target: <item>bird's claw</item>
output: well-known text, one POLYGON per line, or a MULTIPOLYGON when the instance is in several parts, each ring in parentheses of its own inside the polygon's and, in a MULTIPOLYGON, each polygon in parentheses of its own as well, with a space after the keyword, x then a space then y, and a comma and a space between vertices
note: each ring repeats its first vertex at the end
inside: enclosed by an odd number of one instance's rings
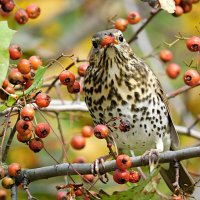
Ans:
POLYGON ((107 173, 103 174, 101 174, 100 170, 100 166, 99 168, 100 164, 101 164, 104 171, 105 167, 104 158, 102 157, 99 158, 97 158, 91 165, 91 171, 94 176, 95 176, 97 175, 101 182, 105 183, 105 185, 108 181, 108 178, 107 173), (105 181, 104 179, 105 177, 105 181))

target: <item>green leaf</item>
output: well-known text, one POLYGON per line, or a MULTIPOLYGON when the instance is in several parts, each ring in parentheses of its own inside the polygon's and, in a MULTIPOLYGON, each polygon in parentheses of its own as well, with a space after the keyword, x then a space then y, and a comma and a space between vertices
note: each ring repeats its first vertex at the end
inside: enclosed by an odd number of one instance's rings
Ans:
POLYGON ((10 42, 13 36, 13 35, 16 31, 9 29, 7 22, 8 21, 1 21, 0 24, 0 86, 2 86, 4 80, 5 80, 7 73, 9 65, 9 48, 10 42))
POLYGON ((150 192, 146 194, 142 192, 144 188, 149 184, 152 179, 152 178, 158 174, 158 170, 156 170, 153 175, 146 179, 145 181, 141 180, 138 185, 127 190, 123 191, 116 191, 111 195, 107 194, 105 191, 101 190, 100 189, 99 196, 100 198, 104 200, 130 200, 134 199, 141 200, 156 200, 160 198, 156 193, 150 193, 150 192))

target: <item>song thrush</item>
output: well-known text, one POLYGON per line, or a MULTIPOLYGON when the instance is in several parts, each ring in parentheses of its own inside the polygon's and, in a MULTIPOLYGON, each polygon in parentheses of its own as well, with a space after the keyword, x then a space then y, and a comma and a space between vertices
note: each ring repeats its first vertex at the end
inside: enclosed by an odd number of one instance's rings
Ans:
MULTIPOLYGON (((122 151, 133 150, 135 155, 140 155, 149 150, 155 149, 156 151, 161 152, 174 149, 174 147, 179 145, 179 139, 170 116, 166 97, 162 89, 160 82, 148 65, 142 60, 137 57, 128 44, 119 30, 113 29, 96 33, 93 37, 92 42, 93 46, 90 57, 89 63, 84 82, 84 86, 85 100, 89 110, 90 114, 93 119, 95 124, 107 123, 110 119, 112 122, 109 127, 118 148, 122 151), (113 118, 119 118, 121 122, 123 121, 129 124, 129 129, 124 132, 124 131, 118 128, 116 129, 120 122, 111 120, 113 118)), ((179 182, 180 186, 184 191, 187 187, 187 193, 193 193, 193 181, 181 164, 180 166, 180 177, 179 182)), ((175 169, 171 161, 168 170, 163 168, 159 171, 171 190, 174 191, 173 183, 175 182, 175 169)))

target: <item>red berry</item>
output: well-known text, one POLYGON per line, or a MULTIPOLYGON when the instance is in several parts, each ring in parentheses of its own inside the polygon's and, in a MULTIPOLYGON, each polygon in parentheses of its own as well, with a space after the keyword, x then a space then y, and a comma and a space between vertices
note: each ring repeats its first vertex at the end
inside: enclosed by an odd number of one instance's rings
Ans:
POLYGON ((33 80, 27 80, 25 83, 24 88, 27 89, 33 84, 33 80))
POLYGON ((175 4, 178 5, 180 4, 181 0, 175 0, 175 4))
POLYGON ((183 9, 184 13, 187 13, 191 11, 192 9, 192 1, 189 2, 188 0, 182 0, 180 4, 180 5, 183 9))
POLYGON ((200 0, 192 0, 192 4, 198 3, 200 0))
POLYGON ((38 17, 40 15, 41 11, 40 7, 36 4, 29 4, 31 5, 27 6, 26 11, 28 15, 29 18, 34 19, 38 17))
POLYGON ((43 108, 44 107, 48 107, 49 103, 50 105, 51 100, 50 96, 44 93, 40 93, 36 96, 35 100, 35 104, 36 103, 38 107, 43 108))
POLYGON ((129 181, 129 172, 126 170, 122 170, 116 169, 113 174, 113 178, 116 183, 120 184, 124 184, 129 181))
POLYGON ((17 65, 18 70, 23 74, 26 74, 30 72, 31 70, 31 66, 29 60, 25 59, 23 59, 20 61, 19 62, 17 65))
POLYGON ((180 6, 176 6, 175 11, 173 14, 173 16, 177 17, 181 16, 184 12, 183 8, 180 6))
POLYGON ((23 135, 19 133, 17 133, 17 140, 20 142, 25 143, 29 141, 32 137, 32 132, 28 133, 30 134, 24 135, 23 135))
POLYGON ((184 200, 185 199, 183 195, 177 195, 173 194, 169 200, 184 200))
POLYGON ((13 163, 9 165, 8 168, 8 173, 10 177, 16 177, 18 174, 19 176, 19 174, 21 171, 21 167, 19 163, 13 163))
POLYGON ((40 138, 44 138, 48 136, 50 132, 50 127, 48 123, 40 123, 36 125, 35 130, 36 135, 40 138))
POLYGON ((199 75, 198 71, 197 71, 194 69, 190 69, 186 71, 183 78, 184 78, 185 85, 186 84, 190 86, 194 86, 198 84, 200 79, 200 75, 199 75))
POLYGON ((67 197, 66 192, 62 191, 60 191, 57 193, 56 200, 67 200, 67 197))
POLYGON ((5 178, 5 173, 6 175, 5 170, 3 167, 2 167, 0 167, 0 181, 4 176, 5 178))
POLYGON ((90 182, 93 182, 94 178, 94 175, 92 174, 85 174, 87 175, 83 175, 83 179, 84 177, 83 181, 85 179, 90 182))
POLYGON ((22 55, 22 48, 21 50, 20 46, 16 45, 11 45, 9 48, 10 59, 15 60, 19 59, 22 55))
POLYGON ((72 86, 74 84, 75 80, 75 75, 71 72, 67 70, 66 70, 62 72, 61 72, 59 76, 59 77, 61 84, 69 86, 72 86))
POLYGON ((3 88, 5 89, 9 84, 8 78, 7 80, 6 78, 3 82, 2 87, 3 88))
POLYGON ((31 107, 25 107, 21 110, 20 114, 23 120, 28 121, 34 120, 33 119, 35 115, 35 112, 33 108, 31 107))
POLYGON ((87 63, 80 65, 78 68, 78 72, 79 76, 80 76, 84 77, 86 73, 87 67, 88 69, 88 64, 87 63))
POLYGON ((90 200, 90 198, 88 194, 86 194, 85 193, 84 198, 83 200, 90 200))
POLYGON ((9 2, 11 0, 0 0, 0 4, 3 5, 9 2))
POLYGON ((119 127, 120 131, 125 132, 129 131, 131 128, 130 122, 127 120, 120 120, 120 122, 119 127))
POLYGON ((23 77, 22 73, 20 72, 19 71, 17 68, 13 68, 13 70, 12 68, 8 76, 8 79, 10 82, 11 83, 14 85, 22 84, 24 80, 23 77))
POLYGON ((132 170, 130 172, 129 178, 129 182, 134 183, 135 183, 139 182, 140 178, 140 174, 136 171, 132 170))
POLYGON ((91 137, 93 133, 93 128, 90 126, 85 126, 83 127, 81 132, 83 137, 91 137))
POLYGON ((124 170, 130 168, 132 164, 130 157, 127 155, 124 154, 117 156, 116 163, 117 167, 121 170, 124 170))
POLYGON ((81 189, 83 188, 79 188, 75 190, 75 196, 82 196, 83 193, 81 189))
POLYGON ((28 22, 28 16, 27 12, 23 9, 20 8, 15 14, 15 20, 20 24, 24 24, 28 22))
POLYGON ((24 136, 29 134, 32 130, 32 123, 29 121, 25 121, 22 119, 18 121, 16 125, 16 129, 18 132, 19 133, 22 135, 24 135, 24 136))
POLYGON ((107 46, 111 44, 115 43, 115 37, 109 35, 105 35, 101 41, 100 43, 102 47, 105 46, 107 46))
POLYGON ((86 163, 86 161, 85 157, 81 157, 80 156, 76 157, 73 161, 73 163, 86 163))
POLYGON ((32 69, 37 70, 39 66, 42 66, 42 61, 40 57, 38 56, 34 56, 36 55, 32 56, 29 58, 29 61, 31 65, 32 69))
POLYGON ((14 184, 14 180, 12 178, 8 177, 4 177, 2 180, 2 183, 1 183, 4 188, 6 189, 10 189, 14 184))
POLYGON ((161 50, 159 55, 161 60, 164 62, 168 62, 172 60, 173 59, 173 55, 172 52, 166 49, 162 50, 161 50))
POLYGON ((80 135, 77 135, 73 136, 70 143, 73 148, 79 150, 84 148, 86 144, 86 142, 85 138, 80 135))
POLYGON ((0 200, 6 200, 7 198, 7 193, 4 189, 0 189, 0 200))
POLYGON ((1 6, 1 9, 5 12, 11 12, 15 7, 15 3, 11 0, 9 1, 5 4, 1 6))
POLYGON ((169 77, 173 79, 177 78, 181 71, 181 68, 178 64, 172 63, 168 65, 167 64, 166 72, 169 77))
POLYGON ((187 38, 186 45, 187 47, 190 51, 195 52, 200 51, 200 37, 194 36, 192 37, 188 39, 187 38))
POLYGON ((68 84, 67 88, 69 93, 74 94, 79 93, 81 89, 80 83, 77 81, 75 81, 74 84, 69 86, 68 84))
POLYGON ((125 31, 128 25, 128 21, 126 19, 120 18, 116 20, 115 24, 115 28, 122 31, 125 31))
POLYGON ((42 150, 44 146, 43 141, 39 138, 34 138, 30 140, 29 143, 29 148, 36 153, 42 150))
POLYGON ((136 24, 141 21, 141 17, 139 13, 135 11, 133 11, 129 13, 127 17, 128 22, 131 24, 136 24))
POLYGON ((14 94, 15 93, 15 89, 9 84, 5 89, 9 94, 14 94))
POLYGON ((108 127, 104 125, 100 124, 98 125, 94 128, 94 135, 99 139, 103 139, 107 137, 109 132, 108 127))

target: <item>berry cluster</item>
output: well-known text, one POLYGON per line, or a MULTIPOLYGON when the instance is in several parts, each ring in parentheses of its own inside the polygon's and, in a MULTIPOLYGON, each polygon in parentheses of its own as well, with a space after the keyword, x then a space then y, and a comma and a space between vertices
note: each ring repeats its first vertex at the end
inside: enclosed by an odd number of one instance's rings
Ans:
MULTIPOLYGON (((194 86, 198 84, 200 80, 200 76, 199 72, 195 69, 188 69, 184 74, 183 79, 185 83, 186 84, 190 86, 194 86)), ((200 51, 200 37, 196 36, 192 36, 191 38, 186 39, 186 47, 187 47, 189 51, 199 53, 200 51)), ((166 72, 169 77, 173 79, 177 78, 181 71, 181 67, 178 64, 174 63, 169 63, 166 68, 166 72)), ((173 56, 172 52, 166 49, 162 50, 161 50, 159 55, 161 60, 166 63, 172 61, 173 57, 173 56)))
MULTIPOLYGON (((9 94, 15 94, 15 89, 13 88, 17 85, 22 86, 25 90, 29 88, 32 84, 34 80, 35 74, 39 66, 42 66, 42 61, 40 57, 36 55, 32 55, 29 59, 21 59, 17 64, 17 65, 14 64, 10 66, 10 70, 8 74, 8 79, 5 79, 3 83, 2 88, 0 91, 0 97, 3 101, 7 99, 9 94)), ((21 47, 17 45, 10 45, 9 50, 10 59, 13 60, 17 60, 21 58, 22 58, 23 53, 21 47)), ((36 99, 38 98, 37 96, 36 99)))
POLYGON ((173 16, 178 17, 185 13, 187 13, 191 12, 192 8, 192 5, 199 2, 199 0, 175 0, 176 8, 174 14, 173 12, 173 16))
MULTIPOLYGON (((31 4, 27 6, 26 9, 19 8, 15 13, 15 16, 14 16, 17 23, 21 25, 21 24, 25 24, 27 23, 29 19, 33 19, 37 18, 40 14, 41 11, 39 6, 36 4, 31 4)), ((7 15, 4 13, 9 13, 13 11, 15 7, 16 6, 14 1, 12 0, 0 0, 0 7, 1 13, 4 17, 5 16, 7 15)))
POLYGON ((120 184, 124 184, 128 182, 135 183, 137 183, 140 179, 140 174, 136 171, 132 170, 130 171, 126 170, 129 169, 131 166, 131 160, 129 156, 124 154, 120 154, 116 159, 116 164, 118 168, 118 169, 115 170, 113 175, 113 179, 116 183, 120 184))
POLYGON ((116 29, 123 31, 125 31, 127 28, 128 24, 129 24, 133 25, 139 23, 141 21, 141 17, 139 13, 135 11, 133 11, 129 13, 128 14, 126 19, 122 18, 117 19, 115 22, 113 22, 116 29))

